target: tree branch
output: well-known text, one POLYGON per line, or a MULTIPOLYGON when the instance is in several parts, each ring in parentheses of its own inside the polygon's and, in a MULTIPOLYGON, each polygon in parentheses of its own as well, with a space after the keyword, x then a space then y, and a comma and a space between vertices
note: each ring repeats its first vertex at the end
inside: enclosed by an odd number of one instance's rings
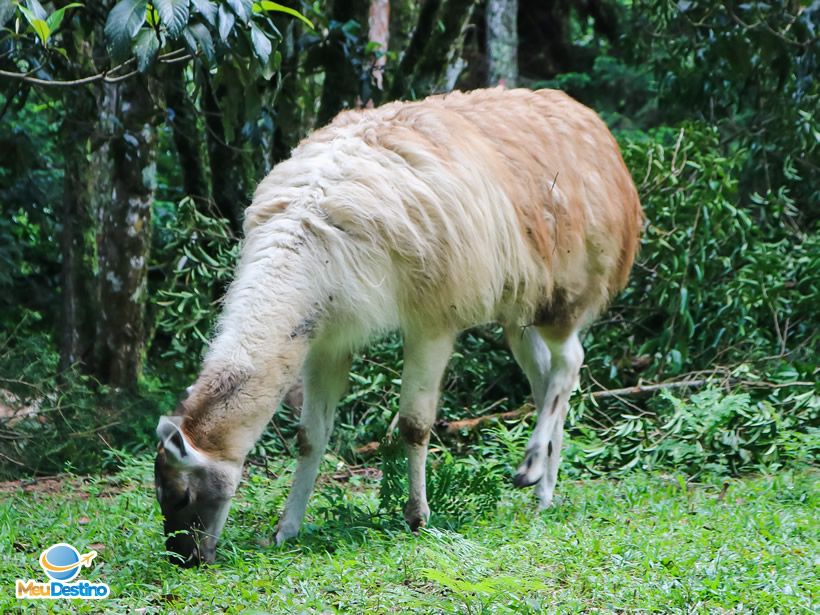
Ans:
MULTIPOLYGON (((106 71, 102 71, 98 74, 72 80, 51 80, 32 77, 30 73, 24 73, 0 70, 0 77, 5 77, 36 85, 48 87, 73 87, 101 81, 105 83, 117 83, 130 78, 138 74, 139 70, 132 70, 124 74, 111 76, 112 74, 133 63, 136 59, 132 58, 106 71)), ((157 58, 157 62, 165 64, 171 64, 188 60, 194 58, 192 54, 179 55, 180 51, 186 51, 181 48, 162 55, 157 58)))
MULTIPOLYGON (((511 420, 523 418, 535 412, 534 405, 527 403, 512 411, 482 415, 478 417, 453 421, 439 420, 435 425, 435 431, 441 435, 454 435, 463 430, 473 431, 486 423, 502 420, 511 420)), ((653 384, 639 385, 617 389, 599 390, 587 395, 593 399, 642 395, 654 393, 662 390, 699 388, 711 382, 711 378, 700 378, 653 384)), ((729 379, 723 382, 727 384, 740 384, 748 386, 775 388, 790 386, 814 386, 814 383, 808 382, 773 383, 755 382, 729 379)), ((357 448, 355 452, 362 455, 374 453, 379 449, 379 443, 374 441, 357 448)))

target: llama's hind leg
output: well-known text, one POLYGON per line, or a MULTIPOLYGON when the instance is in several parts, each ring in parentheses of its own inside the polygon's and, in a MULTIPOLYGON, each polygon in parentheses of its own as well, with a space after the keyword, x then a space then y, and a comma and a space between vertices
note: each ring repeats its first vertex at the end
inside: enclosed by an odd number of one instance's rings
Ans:
POLYGON ((426 495, 426 461, 431 429, 435 419, 441 380, 453 348, 454 334, 446 332, 439 335, 405 333, 404 350, 404 365, 402 377, 399 418, 399 429, 406 447, 409 479, 409 496, 404 511, 404 518, 413 532, 424 526, 429 518, 430 512, 426 495))
POLYGON ((563 390, 566 394, 562 394, 555 423, 547 447, 547 466, 546 471, 536 487, 536 494, 539 499, 540 508, 548 508, 552 503, 561 457, 565 422, 569 407, 569 397, 578 384, 581 366, 583 362, 584 352, 578 336, 574 333, 563 341, 555 341, 545 338, 553 353, 561 356, 563 364, 562 372, 560 377, 564 383, 563 390))
MULTIPOLYGON (((512 354, 526 376, 530 384, 534 405, 537 411, 541 411, 546 402, 545 397, 547 393, 551 366, 551 354, 549 348, 536 328, 532 326, 507 326, 504 331, 512 354)), ((519 487, 534 485, 546 471, 546 455, 539 455, 540 447, 534 445, 533 439, 531 439, 527 451, 525 462, 514 477, 514 484, 519 487)))
MULTIPOLYGON (((526 455, 514 478, 514 484, 519 487, 537 485, 536 491, 541 509, 551 505, 560 459, 560 449, 563 438, 563 426, 571 393, 576 384, 583 359, 583 351, 576 333, 562 338, 551 337, 544 329, 538 328, 537 333, 539 340, 530 334, 528 342, 512 352, 524 353, 524 360, 518 359, 526 371, 527 358, 532 365, 532 356, 543 355, 545 348, 549 361, 547 372, 540 384, 532 386, 538 415, 536 426, 528 444, 526 455)), ((541 365, 543 375, 543 361, 541 365)))
POLYGON ((346 387, 351 361, 350 353, 339 353, 314 349, 308 358, 303 373, 304 400, 300 418, 300 426, 297 434, 298 454, 298 463, 283 514, 277 526, 275 539, 277 544, 297 535, 304 517, 308 501, 314 487, 322 458, 331 434, 336 406, 346 387))
POLYGON ((540 409, 543 403, 548 383, 551 361, 550 351, 537 329, 532 326, 505 326, 504 332, 514 358, 521 368, 530 384, 535 406, 540 409))

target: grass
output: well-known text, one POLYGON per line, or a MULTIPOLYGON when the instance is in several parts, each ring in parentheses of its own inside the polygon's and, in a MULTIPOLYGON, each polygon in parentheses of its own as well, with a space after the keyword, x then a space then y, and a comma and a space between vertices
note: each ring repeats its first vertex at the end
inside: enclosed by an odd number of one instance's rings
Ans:
POLYGON ((619 480, 589 480, 559 484, 564 499, 556 509, 535 513, 529 492, 505 490, 496 513, 453 528, 442 518, 417 536, 405 532, 397 516, 367 514, 377 506, 377 482, 372 473, 324 482, 313 499, 301 538, 285 548, 272 547, 269 540, 286 493, 289 471, 272 476, 255 467, 241 487, 213 567, 179 570, 163 558, 161 520, 153 496, 150 459, 129 460, 118 474, 104 478, 71 477, 45 490, 7 492, 0 502, 0 613, 24 608, 13 595, 14 578, 44 579, 36 560, 41 550, 56 542, 68 541, 82 551, 94 547, 100 553, 94 566, 81 577, 110 584, 113 598, 101 602, 39 603, 38 608, 84 612, 368 612, 440 612, 444 613, 629 611, 634 612, 816 612, 818 605, 817 473, 810 469, 781 470, 775 474, 692 484, 673 476, 635 474, 619 480))

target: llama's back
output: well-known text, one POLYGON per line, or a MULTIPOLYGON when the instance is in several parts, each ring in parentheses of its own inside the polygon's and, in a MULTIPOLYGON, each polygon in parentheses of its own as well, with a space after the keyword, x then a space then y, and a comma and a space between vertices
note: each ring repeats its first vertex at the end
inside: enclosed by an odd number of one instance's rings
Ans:
POLYGON ((246 232, 287 219, 301 218, 366 286, 395 296, 399 321, 414 319, 460 327, 493 320, 554 323, 563 328, 576 328, 595 315, 625 282, 636 250, 641 214, 637 193, 611 134, 593 112, 559 92, 496 89, 432 97, 417 103, 394 103, 372 110, 347 112, 304 141, 289 160, 277 166, 261 185, 247 214, 246 232))

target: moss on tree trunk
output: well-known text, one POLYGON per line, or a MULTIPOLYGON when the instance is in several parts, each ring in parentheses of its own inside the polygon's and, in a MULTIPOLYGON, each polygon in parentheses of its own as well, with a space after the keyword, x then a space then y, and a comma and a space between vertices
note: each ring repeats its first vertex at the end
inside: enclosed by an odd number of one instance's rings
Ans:
POLYGON ((488 85, 503 85, 509 88, 515 87, 518 76, 518 46, 517 23, 518 0, 488 0, 485 10, 486 28, 486 40, 488 73, 488 85))
POLYGON ((112 172, 111 199, 101 210, 98 243, 100 306, 98 329, 98 358, 97 371, 105 382, 120 388, 135 387, 141 369, 144 341, 147 288, 147 271, 151 234, 151 210, 156 182, 155 121, 154 112, 155 108, 147 84, 137 78, 123 83, 110 92, 115 98, 116 128, 109 147, 112 172))

